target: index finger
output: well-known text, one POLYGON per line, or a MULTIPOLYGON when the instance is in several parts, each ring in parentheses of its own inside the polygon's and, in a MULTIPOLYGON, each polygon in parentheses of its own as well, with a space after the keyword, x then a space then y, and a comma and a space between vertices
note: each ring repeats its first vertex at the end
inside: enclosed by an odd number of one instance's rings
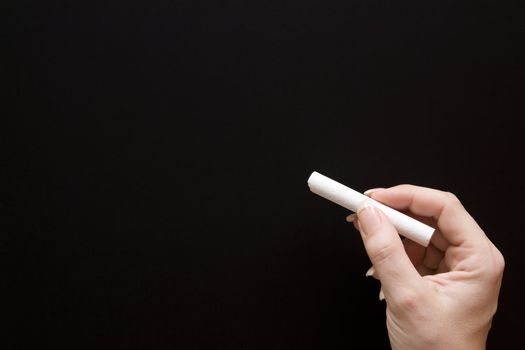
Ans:
POLYGON ((435 219, 437 223, 437 226, 445 238, 453 245, 462 245, 466 243, 474 243, 479 241, 479 239, 485 236, 483 232, 476 222, 465 209, 457 197, 451 193, 428 188, 410 185, 400 185, 391 188, 375 191, 370 195, 373 199, 398 210, 406 210, 414 214, 435 219))

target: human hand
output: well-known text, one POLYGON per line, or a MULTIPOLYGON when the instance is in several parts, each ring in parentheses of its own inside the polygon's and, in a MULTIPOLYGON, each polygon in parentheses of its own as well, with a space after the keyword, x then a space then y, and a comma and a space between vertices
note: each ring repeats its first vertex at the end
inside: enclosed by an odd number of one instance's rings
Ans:
POLYGON ((373 276, 380 280, 387 306, 386 311, 388 333, 392 349, 484 349, 492 318, 496 311, 498 298, 504 267, 503 256, 453 194, 432 189, 407 185, 403 185, 385 189, 376 189, 369 194, 373 199, 412 216, 436 228, 430 245, 426 248, 406 239, 402 241, 389 219, 368 200, 359 205, 357 213, 349 217, 361 234, 367 253, 373 264, 373 276))

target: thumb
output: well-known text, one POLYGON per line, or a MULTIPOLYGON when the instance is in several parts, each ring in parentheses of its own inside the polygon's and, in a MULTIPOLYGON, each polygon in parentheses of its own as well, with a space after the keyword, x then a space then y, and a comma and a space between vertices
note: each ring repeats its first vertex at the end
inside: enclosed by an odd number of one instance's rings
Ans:
POLYGON ((376 271, 377 277, 380 279, 385 296, 388 301, 396 302, 396 300, 402 301, 420 291, 423 280, 411 262, 404 249, 403 244, 396 229, 390 221, 380 209, 375 207, 371 200, 365 200, 357 207, 358 224, 366 251, 376 271))

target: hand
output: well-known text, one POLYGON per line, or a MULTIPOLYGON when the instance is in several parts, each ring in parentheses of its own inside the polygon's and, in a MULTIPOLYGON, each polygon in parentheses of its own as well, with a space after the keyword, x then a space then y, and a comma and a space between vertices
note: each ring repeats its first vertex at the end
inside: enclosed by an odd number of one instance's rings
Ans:
POLYGON ((453 194, 436 190, 408 185, 402 185, 391 188, 374 190, 370 195, 373 199, 406 213, 437 228, 427 249, 407 239, 402 241, 389 219, 369 201, 362 202, 353 223, 361 234, 367 253, 373 264, 374 276, 380 280, 387 306, 386 315, 389 338, 393 349, 484 349, 492 318, 496 311, 498 296, 504 268, 504 258, 453 194))

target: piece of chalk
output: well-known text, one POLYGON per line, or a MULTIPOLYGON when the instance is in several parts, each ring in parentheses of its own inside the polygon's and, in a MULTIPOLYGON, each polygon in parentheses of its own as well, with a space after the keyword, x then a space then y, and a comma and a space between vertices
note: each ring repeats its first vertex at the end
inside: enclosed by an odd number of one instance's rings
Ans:
POLYGON ((325 176, 314 171, 308 179, 308 185, 311 191, 343 207, 355 212, 357 211, 357 206, 362 202, 366 200, 372 201, 376 208, 378 208, 389 218, 400 234, 411 240, 420 244, 426 247, 429 243, 435 229, 413 218, 374 200, 364 195, 325 176))

